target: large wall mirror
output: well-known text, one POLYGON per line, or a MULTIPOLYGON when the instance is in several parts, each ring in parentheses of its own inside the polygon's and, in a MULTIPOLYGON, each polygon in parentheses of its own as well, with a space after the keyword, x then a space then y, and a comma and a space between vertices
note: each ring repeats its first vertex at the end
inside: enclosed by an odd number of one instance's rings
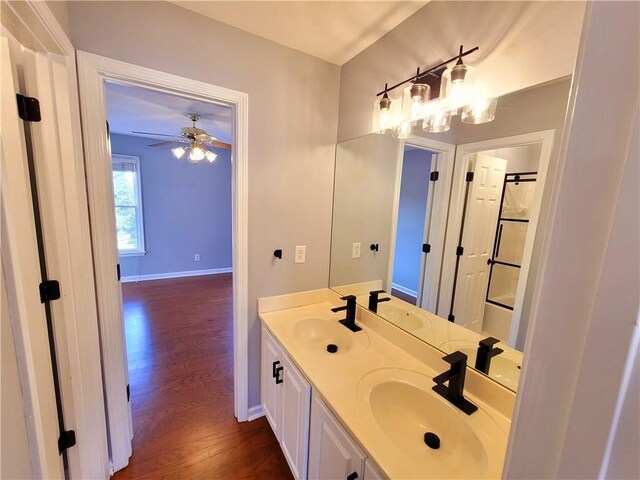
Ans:
POLYGON ((401 140, 385 135, 370 134, 337 145, 330 275, 330 287, 339 293, 356 295, 358 303, 415 336, 446 353, 459 350, 468 355, 468 363, 512 390, 517 389, 524 345, 529 323, 532 293, 540 264, 540 251, 548 221, 550 200, 557 163, 559 141, 564 122, 571 79, 563 78, 500 97, 495 121, 480 125, 468 125, 455 118, 449 131, 442 134, 426 134, 401 140), (479 355, 480 341, 502 351, 487 362, 479 355))

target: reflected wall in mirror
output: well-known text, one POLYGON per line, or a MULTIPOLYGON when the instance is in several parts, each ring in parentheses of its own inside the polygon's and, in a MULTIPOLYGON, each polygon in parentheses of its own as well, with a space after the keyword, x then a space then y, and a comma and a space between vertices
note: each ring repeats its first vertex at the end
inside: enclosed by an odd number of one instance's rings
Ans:
POLYGON ((355 294, 360 304, 447 354, 458 349, 469 355, 468 363, 513 390, 517 387, 531 308, 532 290, 540 263, 540 248, 547 222, 552 182, 545 181, 555 175, 559 136, 563 125, 570 85, 570 77, 516 92, 500 99, 495 122, 483 125, 465 125, 457 117, 448 133, 409 137, 405 142, 386 135, 371 134, 337 145, 330 278, 330 287, 342 294, 355 294), (496 355, 483 362, 477 353, 481 347, 496 355), (385 301, 371 303, 369 291, 385 290, 377 297, 385 301), (488 347, 479 344, 488 337, 500 341, 488 347))

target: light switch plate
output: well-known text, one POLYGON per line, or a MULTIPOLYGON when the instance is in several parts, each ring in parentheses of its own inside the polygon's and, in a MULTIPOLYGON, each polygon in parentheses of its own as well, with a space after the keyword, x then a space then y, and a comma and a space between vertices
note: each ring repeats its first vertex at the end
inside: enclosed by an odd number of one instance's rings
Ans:
POLYGON ((305 263, 306 259, 306 246, 296 246, 295 249, 295 263, 305 263))
POLYGON ((359 242, 352 244, 352 258, 360 258, 361 254, 361 243, 359 242))
POLYGON ((200 261, 200 254, 195 254, 194 256, 194 260, 196 261, 200 261))

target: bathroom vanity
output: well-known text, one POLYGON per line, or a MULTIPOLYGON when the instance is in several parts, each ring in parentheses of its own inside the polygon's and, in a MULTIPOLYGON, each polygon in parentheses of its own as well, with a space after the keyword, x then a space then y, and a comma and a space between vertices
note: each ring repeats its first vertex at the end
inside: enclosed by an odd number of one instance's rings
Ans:
POLYGON ((353 332, 338 322, 344 318, 344 312, 333 312, 332 308, 343 305, 339 294, 329 289, 259 299, 259 314, 262 321, 261 396, 264 412, 278 440, 295 478, 367 479, 390 478, 499 478, 502 470, 515 394, 511 391, 472 369, 467 369, 464 396, 479 409, 468 415, 433 391, 433 378, 449 369, 441 352, 363 308, 357 307, 356 322, 362 330, 353 332))

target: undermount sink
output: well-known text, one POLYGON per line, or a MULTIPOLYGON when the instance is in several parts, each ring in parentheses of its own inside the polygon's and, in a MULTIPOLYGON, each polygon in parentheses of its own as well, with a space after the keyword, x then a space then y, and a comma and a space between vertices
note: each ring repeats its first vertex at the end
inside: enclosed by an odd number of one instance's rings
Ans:
POLYGON ((298 320, 293 327, 293 334, 296 340, 298 341, 310 350, 330 354, 341 354, 349 352, 354 346, 354 339, 359 345, 365 342, 368 346, 368 336, 366 332, 362 331, 354 333, 336 321, 315 317, 309 317, 298 320), (354 338, 357 334, 358 338, 354 338))
MULTIPOLYGON (((490 365, 488 376, 505 386, 515 391, 518 387, 520 373, 521 361, 510 357, 506 351, 492 358, 490 365)), ((442 344, 439 348, 447 353, 451 353, 457 350, 467 355, 468 359, 467 364, 472 367, 475 365, 477 350, 477 345, 472 342, 464 341, 450 341, 442 344)))
POLYGON ((429 324, 429 320, 424 319, 408 310, 391 303, 380 303, 377 307, 377 312, 378 314, 399 327, 407 331, 413 331, 418 330, 429 324))
POLYGON ((482 408, 468 416, 432 391, 433 381, 431 377, 410 370, 385 368, 370 372, 361 379, 358 388, 358 398, 362 405, 362 414, 375 424, 397 449, 397 455, 415 471, 415 478, 500 478, 505 449, 508 436, 482 408), (429 447, 425 439, 425 433, 431 433, 427 438, 439 440, 439 447, 435 449, 432 441, 429 447))

